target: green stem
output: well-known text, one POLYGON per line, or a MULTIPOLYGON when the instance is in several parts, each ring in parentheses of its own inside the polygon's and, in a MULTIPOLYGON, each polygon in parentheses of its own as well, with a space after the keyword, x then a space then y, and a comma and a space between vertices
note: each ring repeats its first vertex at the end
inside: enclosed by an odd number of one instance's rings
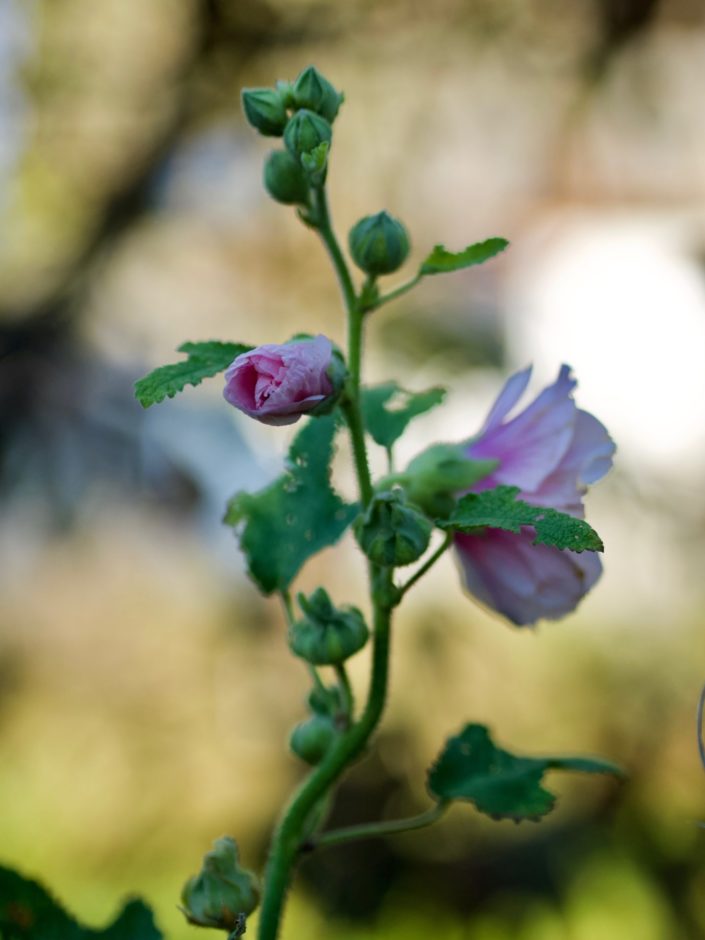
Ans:
POLYGON ((404 585, 400 586, 398 596, 399 602, 410 588, 428 572, 428 571, 452 544, 453 538, 452 534, 447 534, 438 548, 416 572, 409 579, 404 585))
POLYGON ((303 827, 313 808, 353 759, 359 755, 379 721, 386 701, 391 619, 391 609, 379 602, 379 597, 389 592, 392 572, 388 569, 377 569, 374 574, 373 597, 377 598, 375 604, 372 678, 366 707, 360 720, 341 736, 320 764, 303 782, 285 810, 273 838, 272 846, 266 869, 258 936, 260 940, 276 940, 286 893, 290 883, 293 867, 301 849, 301 835, 303 827))
POLYGON ((429 826, 441 818, 448 808, 449 802, 439 802, 425 812, 412 817, 384 822, 362 824, 329 831, 321 834, 312 839, 307 848, 311 850, 340 844, 356 840, 386 836, 419 829, 429 826))
POLYGON ((335 666, 335 670, 338 680, 339 686, 341 690, 343 699, 343 707, 349 720, 352 720, 354 709, 354 697, 352 689, 345 665, 341 663, 335 666))
POLYGON ((366 312, 370 312, 377 309, 383 305, 403 295, 413 289, 422 279, 423 275, 419 273, 409 281, 401 285, 397 288, 384 295, 379 296, 376 301, 366 307, 366 312))

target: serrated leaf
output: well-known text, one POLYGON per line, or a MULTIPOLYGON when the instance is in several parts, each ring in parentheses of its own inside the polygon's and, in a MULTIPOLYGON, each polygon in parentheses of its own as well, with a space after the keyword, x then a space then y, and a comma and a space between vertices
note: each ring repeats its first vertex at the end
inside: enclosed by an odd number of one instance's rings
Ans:
POLYGON ((552 810, 556 797, 542 786, 544 774, 549 770, 572 770, 582 772, 622 775, 622 771, 610 762, 590 758, 518 757, 497 747, 492 740, 486 727, 478 724, 467 724, 459 735, 448 740, 442 753, 429 772, 428 787, 433 796, 442 801, 463 800, 472 802, 478 810, 494 818, 519 820, 539 818, 552 810))
POLYGON ((362 389, 362 409, 364 422, 367 430, 378 445, 389 449, 403 433, 411 420, 442 403, 447 391, 440 387, 434 387, 421 392, 411 392, 403 389, 396 382, 392 381, 379 385, 362 389))
POLYGON ((328 155, 330 147, 329 142, 324 140, 311 150, 301 155, 301 163, 303 168, 309 176, 320 179, 325 172, 328 160, 328 155))
POLYGON ((27 878, 8 868, 0 867, 0 937, 4 940, 162 940, 163 936, 155 926, 152 913, 144 903, 136 899, 128 902, 111 926, 103 930, 96 930, 82 926, 37 882, 27 878))
POLYGON ((529 526, 535 529, 534 544, 543 544, 576 552, 605 550, 602 541, 593 528, 585 521, 551 508, 532 506, 517 498, 519 487, 499 486, 479 493, 470 493, 461 498, 448 518, 437 522, 438 526, 445 529, 470 534, 475 530, 485 528, 494 528, 517 533, 524 527, 529 526))
POLYGON ((447 251, 443 245, 436 245, 431 253, 422 263, 418 273, 423 276, 447 273, 483 263, 507 248, 509 243, 505 238, 495 237, 481 242, 475 243, 456 253, 447 251))
POLYGON ((237 356, 254 348, 244 344, 215 341, 205 342, 184 342, 177 351, 187 353, 187 358, 181 362, 159 367, 135 383, 135 395, 142 406, 146 408, 167 398, 172 398, 187 385, 197 386, 204 379, 215 375, 225 370, 237 356))
POLYGON ((336 542, 358 513, 358 505, 345 503, 331 487, 330 466, 334 450, 333 443, 338 419, 333 415, 311 419, 295 439, 288 454, 286 472, 269 486, 254 494, 239 493, 229 503, 224 521, 228 524, 239 528, 240 545, 246 556, 250 575, 265 594, 287 589, 306 560, 319 551, 336 542))

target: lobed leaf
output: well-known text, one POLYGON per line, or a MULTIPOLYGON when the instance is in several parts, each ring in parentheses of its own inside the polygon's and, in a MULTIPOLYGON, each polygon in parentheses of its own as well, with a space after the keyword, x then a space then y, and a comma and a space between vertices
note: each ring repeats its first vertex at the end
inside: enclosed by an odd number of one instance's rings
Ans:
POLYGON ((187 358, 180 362, 159 367, 135 383, 135 395, 142 406, 146 408, 167 398, 172 398, 187 385, 197 386, 204 378, 211 377, 225 370, 237 356, 254 347, 242 344, 216 341, 185 342, 177 350, 187 354, 187 358))
POLYGON ((358 505, 345 503, 331 487, 330 466, 334 451, 333 442, 337 427, 337 416, 331 415, 311 419, 294 440, 288 455, 286 473, 258 493, 239 493, 229 502, 224 521, 239 529, 240 545, 246 557, 250 575, 265 594, 287 589, 306 560, 319 551, 337 541, 358 513, 358 505))
POLYGON ((592 527, 585 521, 551 508, 533 506, 516 498, 520 491, 518 487, 499 486, 479 493, 470 493, 461 498, 448 518, 437 522, 440 528, 471 534, 475 530, 487 527, 519 533, 522 527, 529 526, 535 529, 534 544, 543 544, 576 552, 589 551, 603 551, 604 547, 601 539, 592 527))
POLYGON ((428 257, 423 261, 418 273, 423 276, 447 273, 483 263, 507 248, 509 243, 506 239, 499 237, 494 237, 481 242, 475 243, 456 253, 447 251, 443 245, 436 245, 428 257))
POLYGON ((479 811, 498 819, 537 819, 549 812, 555 804, 555 796, 543 787, 543 776, 549 770, 571 770, 580 772, 622 775, 622 771, 612 763, 599 759, 586 758, 518 757, 497 747, 492 740, 487 728, 478 724, 467 724, 460 734, 448 740, 443 751, 428 773, 428 788, 433 796, 441 801, 463 800, 472 802, 479 811))
POLYGON ((362 389, 362 405, 363 419, 367 430, 378 445, 389 449, 403 433, 412 419, 441 404, 445 397, 446 389, 439 387, 434 387, 421 392, 410 392, 401 388, 394 380, 380 385, 362 389))
POLYGON ((142 901, 133 899, 126 904, 112 925, 102 931, 81 926, 38 882, 26 878, 11 869, 0 867, 0 937, 4 940, 162 940, 163 936, 154 923, 152 912, 142 901))

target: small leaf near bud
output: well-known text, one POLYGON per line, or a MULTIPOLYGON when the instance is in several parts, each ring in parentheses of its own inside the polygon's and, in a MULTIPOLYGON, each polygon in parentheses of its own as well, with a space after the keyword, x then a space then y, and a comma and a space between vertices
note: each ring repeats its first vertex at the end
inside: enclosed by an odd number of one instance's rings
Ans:
POLYGON ((326 179, 328 155, 330 147, 328 141, 323 141, 310 152, 301 155, 301 165, 312 185, 317 186, 321 186, 326 179))
POLYGON ((423 554, 428 546, 432 531, 432 523, 415 508, 407 502, 400 488, 375 495, 362 516, 360 516, 354 525, 355 536, 360 546, 370 560, 383 566, 402 566, 413 563, 423 554))
POLYGON ((324 588, 319 588, 308 597, 300 593, 297 599, 304 615, 302 619, 295 622, 290 629, 289 643, 294 654, 315 665, 334 665, 342 663, 361 649, 367 641, 369 632, 361 612, 354 607, 335 608, 324 588))
POLYGON ((281 96, 276 90, 268 88, 256 88, 254 89, 243 89, 241 97, 244 112, 248 122, 262 134, 266 136, 282 136, 287 122, 287 113, 281 96))
POLYGON ((259 902, 259 889, 256 877, 250 872, 240 867, 236 841, 230 837, 222 837, 214 842, 214 848, 204 856, 201 873, 188 879, 182 891, 183 911, 188 921, 195 925, 231 931, 237 936, 244 932, 244 919, 253 912, 259 902))
POLYGON ((403 224, 385 211, 366 217, 356 223, 349 233, 349 248, 355 264, 368 275, 375 276, 392 273, 402 265, 409 253, 410 245, 408 234, 403 224))
POLYGON ((294 114, 288 122, 284 131, 284 142, 288 150, 296 159, 300 159, 302 155, 308 153, 318 147, 322 142, 332 143, 332 129, 330 123, 324 118, 314 112, 307 109, 301 109, 294 114))
POLYGON ((308 66, 297 78, 293 87, 293 94, 295 107, 308 109, 321 115, 332 124, 344 99, 343 94, 338 92, 330 82, 313 66, 308 66))
POLYGON ((308 183, 303 169, 299 162, 286 150, 271 151, 264 165, 264 185, 271 197, 282 204, 306 204, 308 197, 308 183))
POLYGON ((289 741, 289 745, 294 754, 310 765, 316 765, 322 760, 328 751, 337 733, 334 720, 331 716, 318 713, 314 713, 312 717, 296 725, 291 734, 289 741))

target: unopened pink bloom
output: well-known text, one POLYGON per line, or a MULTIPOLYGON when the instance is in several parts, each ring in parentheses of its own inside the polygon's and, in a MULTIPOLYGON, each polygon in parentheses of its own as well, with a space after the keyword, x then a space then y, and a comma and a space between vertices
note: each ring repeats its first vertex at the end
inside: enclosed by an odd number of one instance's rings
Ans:
MULTIPOLYGON (((545 389, 525 410, 506 421, 525 390, 532 372, 529 368, 512 376, 503 387, 478 436, 469 443, 467 453, 470 458, 499 460, 497 468, 472 489, 476 492, 502 484, 520 487, 520 498, 533 505, 552 507, 581 518, 585 515, 582 500, 588 485, 596 482, 610 470, 615 446, 603 425, 588 412, 578 409, 571 395, 576 383, 564 364, 555 383, 545 389)), ((527 527, 517 534, 489 528, 479 535, 457 535, 455 542, 467 588, 477 598, 518 625, 534 624, 538 619, 557 619, 572 611, 601 575, 601 561, 594 552, 574 553, 543 545, 533 546, 534 530, 527 527)))
POLYGON ((331 341, 322 334, 312 339, 299 340, 280 345, 270 344, 260 346, 237 357, 225 372, 224 398, 241 411, 265 424, 278 426, 293 424, 303 415, 312 411, 333 394, 334 390, 328 371, 332 361, 333 349, 331 341))

